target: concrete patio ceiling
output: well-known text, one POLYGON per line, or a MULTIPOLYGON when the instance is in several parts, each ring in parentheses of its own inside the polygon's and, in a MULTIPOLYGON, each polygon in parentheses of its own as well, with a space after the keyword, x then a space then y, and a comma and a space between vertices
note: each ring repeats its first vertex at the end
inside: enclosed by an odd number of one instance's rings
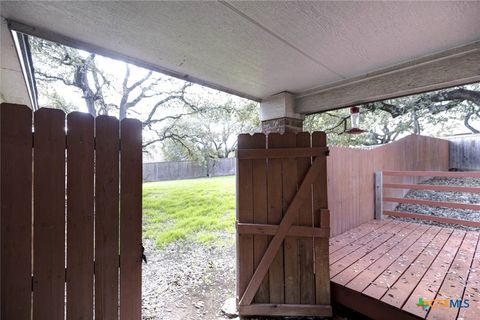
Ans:
MULTIPOLYGON (((122 2, 17 2, 1 1, 1 15, 12 22, 11 27, 20 31, 122 59, 175 76, 259 101, 280 92, 287 91, 296 95, 299 112, 309 113, 372 100, 470 82, 480 81, 480 71, 475 62, 480 60, 480 2, 250 2, 224 1, 208 2, 144 2, 140 1, 122 2), (371 96, 360 93, 348 100, 331 101, 318 95, 333 88, 338 96, 347 85, 389 73, 399 69, 422 67, 425 63, 454 57, 466 53, 471 55, 462 60, 464 69, 450 78, 435 82, 427 79, 425 84, 411 85, 417 78, 404 80, 406 89, 397 90, 385 89, 386 94, 373 92, 371 96), (470 46, 441 53, 447 50, 466 45, 470 46)), ((447 69, 419 70, 422 74, 428 73, 430 78, 438 76, 433 72, 452 73, 447 69)))

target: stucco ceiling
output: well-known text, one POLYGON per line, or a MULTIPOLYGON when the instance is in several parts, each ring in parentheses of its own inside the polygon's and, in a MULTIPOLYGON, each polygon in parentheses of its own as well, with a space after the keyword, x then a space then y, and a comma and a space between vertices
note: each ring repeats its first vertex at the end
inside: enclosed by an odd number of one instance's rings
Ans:
POLYGON ((87 44, 104 52, 117 53, 175 75, 258 100, 283 91, 298 93, 355 77, 434 53, 480 40, 480 2, 245 2, 68 2, 15 2, 1 1, 1 15, 8 19, 77 41, 80 45, 87 44))

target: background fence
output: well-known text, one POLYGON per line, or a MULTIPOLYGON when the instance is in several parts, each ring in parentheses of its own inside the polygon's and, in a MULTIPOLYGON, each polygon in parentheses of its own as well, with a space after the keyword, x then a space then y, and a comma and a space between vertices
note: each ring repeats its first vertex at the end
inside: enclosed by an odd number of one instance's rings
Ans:
POLYGON ((224 159, 209 160, 208 165, 190 161, 145 163, 143 163, 143 181, 146 182, 183 179, 196 178, 211 176, 218 176, 235 175, 235 158, 228 158, 224 159))
MULTIPOLYGON (((395 142, 368 150, 330 146, 330 155, 327 159, 328 177, 328 198, 331 217, 331 236, 342 233, 372 219, 374 212, 374 172, 379 171, 391 170, 398 171, 447 171, 449 167, 449 142, 445 140, 417 135, 411 135, 395 142)), ((383 196, 396 197, 403 197, 407 190, 388 190, 383 196)), ((419 178, 411 177, 398 177, 397 181, 391 182, 406 183, 413 183, 418 182, 419 178)))
POLYGON ((480 134, 473 134, 469 135, 454 137, 448 137, 449 142, 449 146, 450 168, 457 169, 461 171, 476 171, 480 170, 480 134))

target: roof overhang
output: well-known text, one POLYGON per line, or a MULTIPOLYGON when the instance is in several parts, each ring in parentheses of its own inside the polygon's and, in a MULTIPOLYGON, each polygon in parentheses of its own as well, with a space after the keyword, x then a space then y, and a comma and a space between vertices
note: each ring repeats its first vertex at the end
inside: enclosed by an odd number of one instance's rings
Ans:
POLYGON ((357 104, 480 81, 480 2, 223 2, 144 2, 140 1, 114 2, 31 2, 1 1, 1 14, 10 21, 12 29, 126 61, 180 78, 258 101, 280 92, 291 92, 295 98, 297 112, 307 114, 357 104))

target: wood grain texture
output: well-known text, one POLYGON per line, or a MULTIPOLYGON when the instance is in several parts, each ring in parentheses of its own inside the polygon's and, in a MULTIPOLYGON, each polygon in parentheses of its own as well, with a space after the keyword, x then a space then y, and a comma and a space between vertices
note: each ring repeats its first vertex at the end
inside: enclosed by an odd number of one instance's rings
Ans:
MULTIPOLYGON (((449 169, 448 156, 448 141, 434 138, 415 135, 411 135, 395 142, 368 150, 330 146, 330 155, 327 159, 328 169, 328 203, 331 216, 331 235, 335 236, 369 221, 374 218, 374 171, 391 171, 395 170, 416 171, 422 170, 433 171, 445 171, 449 169)), ((383 175, 384 183, 401 183, 414 184, 426 178, 420 177, 405 177, 389 176, 383 175)), ((384 197, 403 197, 408 190, 395 189, 388 189, 383 192, 384 197)), ((384 210, 392 210, 396 203, 384 203, 384 210)))
POLYGON ((427 316, 427 311, 417 306, 418 298, 422 297, 426 300, 431 300, 435 299, 437 293, 458 251, 458 250, 462 243, 466 234, 464 230, 455 230, 441 250, 438 253, 435 259, 429 267, 418 285, 404 304, 402 309, 423 318, 427 316))
POLYGON ((262 315, 270 317, 275 316, 303 316, 326 317, 330 317, 332 314, 332 310, 331 306, 327 305, 316 305, 294 304, 253 304, 255 305, 243 306, 239 307, 241 315, 262 315))
MULTIPOLYGON (((317 157, 312 164, 310 169, 291 202, 281 221, 277 234, 273 237, 261 261, 248 285, 242 298, 240 301, 240 305, 249 305, 253 299, 258 288, 276 256, 289 229, 297 217, 298 211, 300 207, 305 201, 311 189, 311 185, 316 181, 317 177, 321 174, 322 168, 320 164, 320 158, 317 157)), ((328 253, 328 246, 326 250, 328 253)))
MULTIPOLYGON (((365 234, 355 239, 352 239, 350 243, 337 250, 330 252, 330 259, 329 263, 331 265, 339 260, 361 248, 361 246, 373 241, 376 238, 380 236, 385 233, 392 233, 392 229, 393 231, 399 223, 393 222, 389 222, 385 224, 372 229, 367 229, 365 234)), ((337 236, 339 237, 343 235, 337 236)))
POLYGON ((32 258, 32 128, 32 111, 25 106, 2 103, 0 107, 0 172, 1 176, 0 187, 0 215, 1 241, 0 245, 1 277, 0 319, 8 319, 31 320, 31 280, 32 258))
POLYGON ((422 205, 438 207, 444 207, 458 209, 475 210, 480 211, 480 205, 465 203, 450 202, 442 201, 436 201, 419 199, 407 198, 384 197, 384 202, 402 203, 422 205))
MULTIPOLYGON (((342 265, 332 264, 332 270, 335 275, 331 280, 333 300, 367 316, 377 319, 441 319, 445 320, 464 319, 478 319, 480 310, 476 304, 478 300, 478 271, 477 273, 480 235, 477 231, 469 231, 397 221, 394 228, 390 229, 377 225, 380 235, 363 244, 352 253, 344 257, 342 265), (449 307, 451 299, 458 302, 472 299, 468 308, 449 307), (425 310, 417 305, 420 297, 426 302, 435 300, 431 309, 425 310), (445 303, 443 307, 439 305, 442 299, 445 303)), ((358 243, 365 235, 354 242, 358 243)), ((331 243, 337 243, 334 237, 331 243)), ((339 235, 340 240, 345 238, 339 235)))
MULTIPOLYGON (((316 304, 330 304, 330 290, 329 281, 330 277, 329 264, 329 243, 324 239, 317 239, 314 240, 314 256, 315 278, 315 294, 316 304)), ((328 208, 327 183, 327 157, 324 156, 315 158, 319 165, 319 175, 313 185, 313 202, 314 225, 317 227, 330 227, 330 223, 329 212, 324 210, 328 208)), ((322 132, 316 132, 312 134, 312 147, 326 147, 326 135, 322 132)))
MULTIPOLYGON (((282 201, 282 159, 268 159, 268 224, 280 225, 282 217, 283 204, 282 201)), ((284 287, 284 251, 283 245, 282 243, 268 271, 270 295, 270 303, 285 303, 284 287)), ((282 146, 282 136, 276 133, 268 134, 268 148, 277 148, 282 146)))
POLYGON ((384 211, 384 215, 391 216, 406 218, 411 218, 430 221, 441 222, 439 223, 456 224, 465 226, 476 227, 480 227, 480 222, 478 221, 463 220, 438 216, 419 214, 408 212, 396 211, 392 211, 386 210, 388 211, 384 211))
POLYGON ((448 192, 463 192, 476 193, 480 193, 480 187, 474 187, 454 186, 438 185, 416 184, 399 184, 392 183, 388 184, 383 184, 383 188, 407 189, 424 190, 428 190, 448 192))
POLYGON ((96 131, 96 164, 95 187, 95 319, 118 319, 118 289, 119 223, 119 123, 116 118, 105 116, 98 116, 95 121, 96 131))
MULTIPOLYGON (((285 304, 300 304, 300 276, 298 243, 297 238, 290 237, 286 237, 284 241, 284 248, 285 304)), ((296 159, 288 158, 284 158, 282 161, 282 185, 283 211, 285 214, 296 193, 299 186, 303 180, 303 179, 298 183, 297 164, 296 159)), ((296 146, 296 133, 285 133, 282 137, 282 147, 288 148, 296 146)), ((296 217, 294 220, 293 225, 298 225, 298 216, 300 212, 300 208, 311 199, 311 187, 305 194, 306 199, 295 213, 296 217)))
POLYGON ((450 141, 449 145, 450 167, 455 169, 469 171, 475 170, 476 171, 480 171, 480 134, 472 134, 468 135, 459 137, 449 137, 448 140, 450 141))
POLYGON ((125 119, 121 121, 121 147, 120 202, 120 319, 124 320, 133 319, 141 319, 141 262, 142 248, 141 244, 142 240, 142 126, 140 121, 131 119, 125 119))
POLYGON ((55 320, 64 318, 65 264, 65 128, 65 115, 63 111, 52 109, 41 109, 34 114, 35 133, 34 138, 34 238, 33 244, 34 248, 33 271, 33 320, 50 319, 55 320))
MULTIPOLYGON (((302 237, 311 238, 309 239, 311 242, 313 237, 329 238, 329 228, 317 228, 297 226, 291 226, 288 232, 287 231, 287 236, 294 237, 302 237)), ((243 234, 266 235, 275 235, 278 230, 278 226, 275 225, 259 224, 237 223, 237 229, 238 233, 243 234)))
POLYGON ((385 176, 398 176, 402 177, 406 176, 417 177, 436 177, 469 178, 467 177, 476 178, 480 178, 480 172, 475 171, 459 172, 441 171, 443 170, 435 171, 427 171, 429 170, 421 171, 408 171, 388 170, 383 172, 385 176))
MULTIPOLYGON (((323 147, 318 147, 314 148, 308 147, 296 147, 292 146, 292 143, 288 143, 289 146, 281 147, 283 148, 267 149, 241 149, 237 150, 237 158, 242 159, 263 159, 270 158, 268 159, 281 158, 300 158, 316 156, 323 156, 329 148, 323 147)), ((290 133, 283 134, 284 140, 290 140, 293 138, 288 136, 290 133)))
POLYGON ((402 307, 406 300, 422 278, 430 265, 451 235, 453 231, 452 229, 442 229, 435 237, 432 241, 427 243, 423 237, 420 244, 408 252, 408 258, 404 260, 401 256, 373 282, 369 285, 375 288, 375 292, 370 288, 364 292, 374 297, 382 297, 381 300, 389 304, 398 308, 402 307), (419 250, 420 253, 417 257, 414 250, 419 250), (395 277, 399 277, 397 282, 392 281, 395 277), (400 275, 402 269, 406 268, 404 272, 400 275), (407 263, 416 261, 410 264, 407 263))
POLYGON ((366 241, 359 242, 357 246, 355 246, 355 250, 342 257, 342 258, 335 261, 332 258, 330 261, 330 276, 333 278, 358 260, 373 250, 387 241, 395 237, 395 235, 400 233, 403 229, 408 228, 410 224, 409 223, 399 224, 401 223, 393 225, 391 229, 385 229, 376 236, 374 236, 367 238, 370 241, 364 240, 366 241))
MULTIPOLYGON (((314 241, 313 237, 309 239, 297 239, 298 243, 299 261, 300 303, 305 304, 315 304, 314 250, 313 249, 314 241)), ((312 193, 310 192, 305 203, 301 206, 299 210, 298 225, 308 227, 314 227, 312 204, 312 193)), ((297 185, 299 185, 304 178, 311 164, 311 157, 297 158, 297 185)), ((297 148, 300 147, 307 147, 311 146, 311 137, 309 133, 303 132, 297 134, 296 139, 297 148)))
POLYGON ((253 156, 238 158, 237 192, 237 266, 238 270, 237 285, 238 303, 241 315, 311 315, 315 313, 329 315, 331 311, 329 296, 328 251, 328 238, 330 227, 326 185, 327 181, 326 164, 326 138, 324 133, 316 133, 317 149, 324 151, 312 159, 311 152, 301 152, 302 157, 277 157, 282 149, 291 150, 295 148, 308 151, 311 146, 311 137, 309 133, 292 134, 288 133, 282 135, 274 133, 268 135, 267 147, 275 156, 266 159, 254 157, 256 150, 265 150, 265 134, 239 135, 239 155, 245 149, 253 156), (321 286, 327 287, 316 289, 316 279, 314 274, 318 271, 322 272, 321 286), (321 246, 319 251, 314 250, 314 240, 321 246), (314 185, 317 189, 317 200, 314 205, 314 185), (317 292, 326 295, 317 299, 317 292))
MULTIPOLYGON (((252 160, 237 159, 237 184, 236 188, 237 192, 237 203, 236 208, 237 216, 236 218, 238 222, 250 223, 254 223, 253 212, 253 196, 252 191, 253 187, 252 170, 252 160)), ((253 242, 253 235, 237 234, 237 301, 239 301, 245 290, 253 274, 254 269, 253 242)), ((248 134, 243 134, 238 137, 238 149, 250 148, 252 144, 252 137, 248 134)))
MULTIPOLYGON (((448 299, 448 303, 450 304, 450 299, 458 299, 462 300, 466 286, 465 279, 468 279, 471 270, 471 266, 474 256, 479 237, 478 232, 468 232, 465 237, 454 260, 451 265, 443 282, 437 293, 435 299, 448 299)), ((456 319, 459 311, 457 308, 440 308, 434 304, 428 314, 427 319, 438 320, 445 320, 456 319)))
POLYGON ((86 319, 93 319, 93 291, 94 269, 94 150, 94 119, 90 114, 74 112, 67 115, 67 126, 68 130, 67 143, 67 275, 66 279, 67 285, 67 303, 66 310, 67 320, 86 319))
POLYGON ((462 299, 469 299, 470 307, 468 308, 462 308, 459 313, 458 318, 469 319, 477 319, 480 315, 480 297, 478 293, 480 286, 480 276, 478 271, 480 268, 480 238, 477 243, 475 256, 470 267, 470 272, 467 280, 464 294, 462 299))
MULTIPOLYGON (((253 203, 254 224, 266 224, 268 221, 267 185, 267 159, 256 159, 252 161, 252 181, 253 203)), ((253 250, 254 260, 254 268, 256 268, 260 262, 268 246, 268 238, 266 235, 262 236, 256 235, 254 238, 254 246, 253 250)), ((260 286, 254 300, 257 303, 269 303, 269 281, 268 277, 265 277, 260 286)), ((265 150, 266 148, 266 135, 257 133, 252 136, 252 149, 265 150)))
POLYGON ((404 233, 399 233, 399 235, 390 241, 385 243, 357 261, 346 270, 344 270, 341 274, 337 275, 337 279, 342 279, 336 282, 340 284, 344 284, 351 289, 362 292, 388 265, 392 263, 394 258, 401 255, 410 248, 410 247, 422 234, 427 238, 429 234, 427 231, 430 227, 422 225, 418 225, 404 233))

